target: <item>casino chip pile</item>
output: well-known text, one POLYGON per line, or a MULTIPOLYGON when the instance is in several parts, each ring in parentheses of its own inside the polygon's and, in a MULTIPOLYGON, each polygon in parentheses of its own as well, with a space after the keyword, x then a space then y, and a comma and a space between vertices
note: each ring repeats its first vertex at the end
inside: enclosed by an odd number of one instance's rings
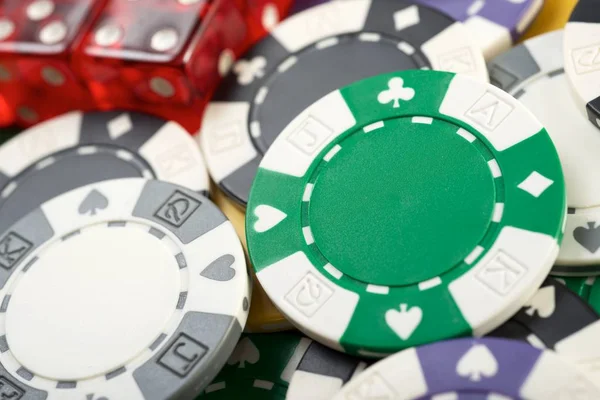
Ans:
POLYGON ((20 132, 13 128, 0 130, 0 357, 2 398, 25 399, 390 400, 507 400, 600 399, 600 184, 595 172, 600 170, 600 61, 600 0, 579 0, 566 27, 516 44, 543 6, 542 0, 298 0, 292 14, 232 65, 204 111, 201 131, 192 136, 175 122, 131 110, 70 112, 20 132))

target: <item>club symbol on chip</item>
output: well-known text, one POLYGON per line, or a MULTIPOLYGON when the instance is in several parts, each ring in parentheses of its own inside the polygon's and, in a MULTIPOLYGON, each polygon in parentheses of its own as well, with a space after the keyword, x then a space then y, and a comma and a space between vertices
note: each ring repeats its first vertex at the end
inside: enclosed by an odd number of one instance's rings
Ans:
POLYGON ((93 189, 86 197, 80 206, 78 210, 79 214, 83 215, 87 214, 91 216, 95 216, 99 210, 105 209, 109 204, 108 200, 105 196, 95 189, 93 189))
POLYGON ((378 98, 379 103, 384 104, 389 103, 393 101, 393 108, 400 108, 399 100, 403 100, 407 101, 412 99, 415 94, 415 90, 411 88, 404 87, 404 79, 397 77, 393 77, 388 82, 388 89, 383 91, 379 93, 378 98))
POLYGON ((264 75, 264 70, 267 63, 265 57, 256 57, 249 61, 245 60, 241 60, 234 65, 233 72, 238 75, 238 83, 241 85, 248 85, 252 83, 257 78, 262 78, 264 75))

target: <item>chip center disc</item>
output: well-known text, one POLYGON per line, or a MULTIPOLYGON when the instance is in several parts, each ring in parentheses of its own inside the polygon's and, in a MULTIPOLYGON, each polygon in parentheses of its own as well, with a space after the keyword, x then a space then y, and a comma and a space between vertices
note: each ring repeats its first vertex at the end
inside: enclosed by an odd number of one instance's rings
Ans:
POLYGON ((449 122, 436 120, 434 124, 414 123, 412 117, 384 121, 385 127, 372 132, 356 131, 337 144, 342 147, 328 163, 323 162, 315 172, 314 187, 308 210, 308 221, 319 250, 331 265, 355 279, 368 283, 389 286, 408 285, 437 277, 460 263, 473 251, 484 236, 490 223, 495 202, 495 187, 490 168, 480 150, 458 133, 459 127, 449 122))
POLYGON ((14 356, 27 369, 36 375, 60 381, 74 381, 113 372, 146 349, 159 337, 176 307, 179 294, 179 269, 174 256, 159 240, 145 230, 134 227, 108 227, 104 226, 91 227, 47 248, 17 282, 7 310, 6 319, 7 341, 14 356))

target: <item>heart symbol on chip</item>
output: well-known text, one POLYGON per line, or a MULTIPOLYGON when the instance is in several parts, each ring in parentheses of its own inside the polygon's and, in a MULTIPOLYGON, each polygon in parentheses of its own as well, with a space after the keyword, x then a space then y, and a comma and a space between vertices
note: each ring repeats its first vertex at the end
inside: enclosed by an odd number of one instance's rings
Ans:
POLYGON ((219 257, 210 263, 200 274, 205 277, 217 281, 228 281, 234 278, 236 272, 234 268, 230 267, 235 263, 235 258, 232 254, 227 254, 219 257))
POLYGON ((498 371, 498 363, 491 351, 484 344, 475 344, 462 356, 457 364, 456 371, 459 376, 467 378, 473 382, 478 382, 485 377, 492 377, 496 375, 498 371))
POLYGON ((261 233, 265 232, 271 229, 278 224, 287 217, 287 214, 271 206, 267 205, 260 205, 255 208, 254 212, 255 216, 256 214, 257 220, 254 225, 255 232, 261 233))
POLYGON ((407 304, 400 304, 400 311, 393 309, 388 310, 385 315, 386 322, 402 340, 407 340, 419 325, 422 319, 422 309, 416 306, 408 308, 407 304))
POLYGON ((600 247, 600 227, 597 227, 595 221, 590 221, 592 222, 588 222, 586 227, 579 227, 574 229, 573 236, 576 241, 590 252, 595 253, 600 247))

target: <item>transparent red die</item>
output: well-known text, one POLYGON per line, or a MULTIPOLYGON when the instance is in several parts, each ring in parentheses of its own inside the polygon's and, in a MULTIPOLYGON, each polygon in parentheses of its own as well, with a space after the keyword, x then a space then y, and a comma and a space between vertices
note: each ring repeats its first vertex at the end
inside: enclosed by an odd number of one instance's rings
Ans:
POLYGON ((74 58, 74 68, 87 85, 101 109, 125 108, 148 112, 180 123, 192 132, 198 129, 203 105, 208 101, 210 95, 235 59, 257 38, 265 34, 265 27, 261 26, 262 15, 257 15, 269 4, 270 14, 286 15, 291 0, 185 0, 109 0, 83 40, 82 45, 74 58))
POLYGON ((4 118, 3 108, 10 109, 5 113, 11 115, 21 126, 27 126, 75 109, 85 110, 94 108, 93 99, 85 85, 73 72, 71 65, 72 56, 84 33, 102 7, 104 0, 0 0, 0 124, 10 122, 11 116, 4 118))

